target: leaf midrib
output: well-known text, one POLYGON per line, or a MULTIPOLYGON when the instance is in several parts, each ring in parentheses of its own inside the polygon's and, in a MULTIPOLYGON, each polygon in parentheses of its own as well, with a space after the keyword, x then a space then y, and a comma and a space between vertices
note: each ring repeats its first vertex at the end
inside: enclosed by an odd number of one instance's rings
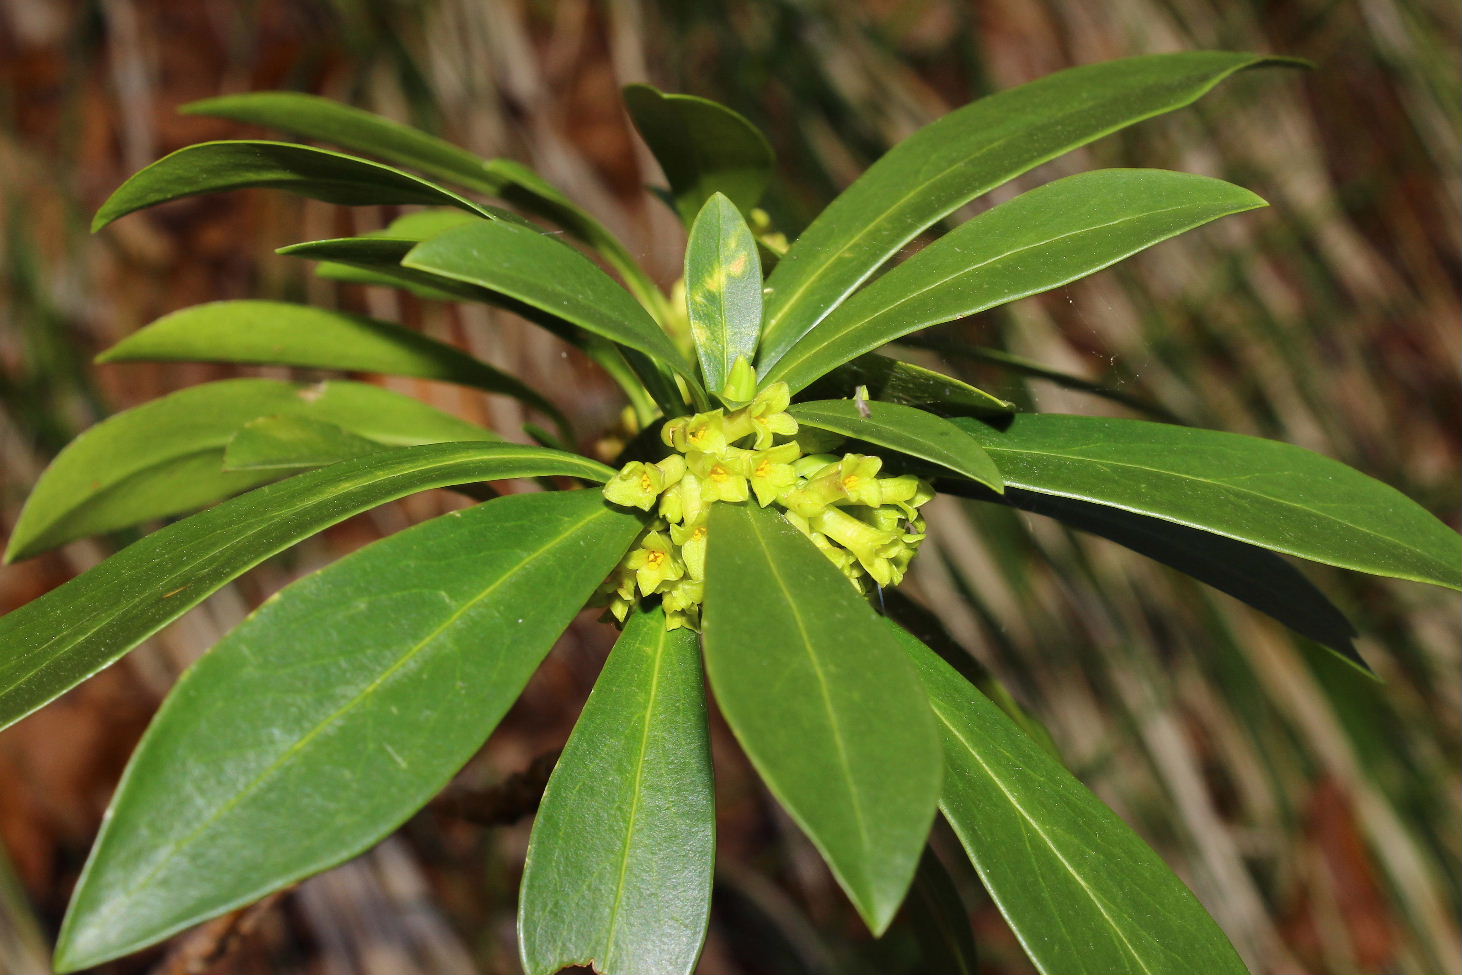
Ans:
MULTIPOLYGON (((807 290, 817 281, 856 243, 869 234, 879 223, 930 184, 942 180, 962 166, 975 163, 1023 134, 1028 134, 1039 129, 1027 129, 1014 131, 971 155, 965 156, 926 181, 917 185, 874 218, 865 222, 862 229, 833 252, 797 291, 793 292, 776 316, 767 325, 768 332, 778 326, 807 290)), ((1005 182, 1081 145, 1087 145, 1121 129, 1190 103, 1210 90, 1226 77, 1226 73, 1201 89, 1189 102, 1162 106, 1148 113, 1119 122, 1093 134, 1084 141, 1073 145, 1066 143, 1033 161, 1025 168, 1007 176, 1005 182)), ((822 317, 810 324, 788 349, 819 324, 863 281, 895 251, 917 235, 917 231, 894 244, 881 259, 824 311, 822 317)), ((1001 183, 988 183, 934 217, 928 227, 1001 183)), ((1039 130, 1057 127, 1070 118, 1089 114, 1089 105, 1083 105, 1053 119, 1039 130)))
MULTIPOLYGON (((746 520, 754 537, 764 553, 766 563, 778 586, 787 596, 786 603, 792 615, 818 681, 820 697, 832 731, 843 782, 846 787, 858 830, 861 850, 865 859, 871 849, 865 820, 855 785, 840 723, 832 702, 826 678, 819 658, 813 647, 804 618, 755 520, 748 517, 746 520)), ((865 873, 861 879, 868 884, 869 879, 865 873)), ((866 893, 873 894, 871 884, 866 893)))
MULTIPOLYGON (((274 510, 258 515, 258 525, 242 535, 230 536, 227 542, 210 550, 193 563, 194 568, 203 560, 215 558, 224 551, 246 543, 269 526, 322 502, 330 501, 343 492, 413 474, 424 473, 461 463, 472 458, 454 455, 429 465, 410 467, 379 478, 362 477, 350 484, 336 486, 328 496, 311 495, 308 499, 285 510, 274 510)), ((132 611, 141 604, 157 600, 152 590, 170 585, 188 572, 189 568, 183 568, 159 580, 159 584, 125 604, 122 608, 101 618, 97 624, 67 644, 73 648, 82 644, 114 620, 132 611)), ((0 688, 0 707, 4 704, 6 698, 22 687, 38 673, 46 668, 56 655, 51 653, 41 664, 15 680, 7 688, 0 688)), ((44 654, 71 633, 63 630, 30 652, 19 655, 20 660, 32 654, 44 654)))
MULTIPOLYGON (((1099 465, 1125 468, 1163 477, 1196 482, 1262 500, 1349 528, 1374 538, 1391 548, 1397 548, 1430 562, 1437 562, 1435 557, 1396 539, 1327 513, 1241 486, 1196 475, 1165 470, 1127 461, 1091 458, 1020 447, 985 445, 987 452, 1003 452, 1053 458, 1069 462, 1073 459, 1099 465)), ((1113 504, 1109 498, 1095 497, 1072 490, 1054 490, 1047 486, 1023 483, 1018 473, 1013 476, 1006 474, 1006 482, 1011 486, 1041 493, 1084 500, 1188 526, 1244 542, 1257 541, 1209 525, 1125 504, 1113 504)), ((1339 562, 1328 556, 1320 557, 1277 542, 1266 541, 1258 544, 1298 557, 1349 568, 1354 560, 1339 562)))
POLYGON ((668 631, 661 628, 658 634, 653 666, 647 698, 635 771, 630 812, 626 823, 625 838, 621 850, 615 893, 605 940, 603 964, 608 965, 610 956, 615 950, 615 935, 625 890, 625 883, 636 824, 639 811, 650 732, 664 659, 668 631))
POLYGON ((399 659, 352 698, 318 723, 257 775, 222 806, 186 835, 170 844, 159 858, 155 866, 118 896, 109 900, 109 908, 102 911, 99 919, 103 924, 142 889, 175 858, 177 854, 256 791, 283 766, 346 713, 354 709, 373 695, 382 684, 408 664, 430 643, 513 577, 525 566, 597 518, 606 516, 607 511, 600 509, 591 512, 517 562, 478 594, 463 604, 402 655, 399 659))
MULTIPOLYGON (((800 338, 768 372, 784 376, 838 341, 851 335, 929 292, 999 261, 1003 261, 1035 248, 1048 246, 1068 238, 1103 230, 1126 223, 1185 209, 1205 209, 1204 205, 1189 203, 1134 214, 1049 237, 1002 252, 978 263, 964 267, 912 292, 907 292, 895 302, 885 305, 842 327, 835 333, 828 333, 823 342, 810 344, 800 358, 792 359, 792 355, 803 342, 800 338)), ((1004 302, 1017 300, 1036 292, 1026 291, 997 301, 1004 302)), ((992 304, 963 311, 960 315, 969 315, 990 308, 992 304)), ((834 312, 830 311, 817 325, 824 325, 834 312)), ((815 334, 816 325, 801 338, 815 334)), ((910 331, 932 326, 926 324, 910 331)), ((901 263, 900 268, 909 266, 901 263)))
MULTIPOLYGON (((1108 911, 1103 901, 1068 860, 1038 821, 1031 817, 990 765, 981 758, 976 749, 946 714, 943 706, 931 694, 933 709, 940 720, 962 745, 970 757, 981 766, 987 776, 999 789, 1011 806, 1043 841, 1051 852, 1087 895, 1134 961, 1149 975, 1154 971, 1131 943, 1108 911)), ((1017 933, 1027 950, 1032 950, 1022 932, 1017 927, 1017 933)), ((1000 894, 993 885, 989 891, 998 902, 1002 899, 1000 894)))

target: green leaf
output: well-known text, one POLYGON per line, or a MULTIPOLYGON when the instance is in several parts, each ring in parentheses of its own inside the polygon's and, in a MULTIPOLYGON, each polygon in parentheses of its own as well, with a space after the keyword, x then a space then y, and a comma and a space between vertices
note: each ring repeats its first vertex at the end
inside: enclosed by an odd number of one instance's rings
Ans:
POLYGON ((1158 403, 1130 393, 1116 385, 1120 380, 1116 378, 1104 381, 1090 379, 1047 366, 1042 363, 995 348, 969 345, 948 339, 923 335, 905 337, 899 340, 899 345, 935 351, 943 354, 991 364, 1030 378, 1045 380, 1063 388, 1075 390, 1112 401, 1166 422, 1181 422, 1170 410, 1158 403))
POLYGON ((890 624, 920 671, 942 733, 946 771, 940 808, 954 829, 989 892, 1039 971, 1056 975, 1193 972, 1246 974, 1247 970, 1224 934, 1188 889, 1132 830, 933 651, 890 624))
POLYGON ((502 183, 490 175, 482 158, 445 140, 384 117, 319 96, 293 92, 267 91, 229 95, 192 102, 179 109, 184 114, 226 118, 254 125, 278 129, 364 153, 444 179, 457 181, 473 189, 496 195, 502 183))
POLYGON ((666 630, 664 612, 658 608, 632 615, 600 675, 547 786, 532 830, 519 901, 519 943, 523 970, 531 975, 549 975, 571 966, 590 966, 602 973, 690 973, 696 965, 708 922, 715 847, 714 785, 697 636, 688 629, 666 630))
POLYGON ((861 404, 852 400, 823 400, 793 404, 788 411, 799 423, 837 433, 934 463, 987 486, 998 492, 1004 490, 1000 471, 977 439, 949 421, 912 407, 874 401, 861 404))
POLYGON ((1263 65, 1295 65, 1301 62, 1246 53, 1188 52, 1137 57, 1072 68, 974 102, 937 120, 896 145, 825 209, 784 254, 768 282, 767 326, 763 343, 767 363, 773 362, 909 242, 964 204, 1032 168, 1123 127, 1190 104, 1236 71, 1263 65))
POLYGON ((1023 510, 1051 517, 1080 530, 1099 535, 1180 571, 1256 608, 1306 637, 1328 647, 1357 668, 1374 677, 1354 645, 1355 630, 1347 618, 1313 582, 1283 558, 1266 549, 1187 526, 1137 514, 1122 509, 1073 499, 1012 489, 1006 492, 1003 501, 1023 510))
POLYGON ((548 235, 496 220, 463 227, 416 246, 402 261, 403 266, 496 291, 644 354, 681 374, 694 389, 700 386, 688 364, 655 320, 621 287, 583 255, 548 235))
POLYGON ((937 800, 941 770, 938 742, 922 687, 889 631, 843 575, 803 536, 773 511, 750 505, 714 504, 709 527, 703 640, 707 673, 725 719, 770 790, 817 847, 874 934, 882 934, 905 895, 923 849, 937 800))
POLYGON ((868 353, 834 369, 805 388, 805 393, 813 398, 833 399, 853 395, 858 386, 866 386, 872 399, 916 407, 943 416, 961 415, 999 417, 1009 415, 1014 409, 1013 404, 957 379, 918 365, 878 353, 868 353))
POLYGON ((189 670, 167 699, 129 764, 63 923, 56 956, 58 970, 71 971, 122 955, 357 855, 390 833, 433 796, 484 743, 555 641, 640 531, 638 519, 607 507, 597 490, 507 496, 400 532, 284 589, 189 670))
POLYGON ((421 297, 439 301, 464 300, 494 302, 495 296, 485 289, 426 272, 402 267, 400 261, 421 241, 410 237, 370 236, 319 240, 288 245, 277 249, 278 254, 321 262, 316 269, 318 276, 347 282, 403 288, 421 297))
POLYGON ((224 452, 223 465, 226 470, 271 469, 285 468, 294 469, 318 467, 365 456, 388 448, 370 439, 358 436, 337 425, 294 414, 264 417, 246 424, 228 443, 224 452))
POLYGON ((626 107, 635 126, 666 175, 677 210, 687 227, 714 193, 721 192, 745 214, 758 204, 770 179, 776 158, 764 135, 739 113, 708 99, 684 94, 665 93, 647 84, 632 84, 623 89, 626 107))
POLYGON ((1209 177, 1155 170, 1112 170, 1081 173, 1031 190, 969 220, 851 297, 778 358, 778 350, 764 348, 762 373, 767 381, 784 380, 796 391, 839 365, 904 335, 1059 286, 1102 269, 1155 244, 1220 217, 1266 205, 1249 191, 1209 177))
POLYGON ((614 471, 584 457, 541 448, 498 443, 453 443, 398 448, 302 474, 227 501, 144 537, 80 576, 0 618, 0 730, 119 659, 126 652, 243 572, 310 535, 370 508, 419 491, 489 479, 562 475, 604 482, 614 471))
POLYGON ((395 446, 437 440, 502 440, 497 434, 396 392, 363 383, 285 383, 267 379, 233 379, 190 387, 117 414, 76 437, 44 471, 15 523, 5 561, 17 561, 72 541, 201 507, 279 477, 271 472, 224 471, 224 447, 247 422, 281 414, 299 414, 335 424, 366 438, 395 446))
POLYGON ((222 117, 282 130, 377 157, 494 196, 534 214, 551 219, 598 249, 621 274, 643 302, 643 289, 655 287, 618 239, 593 217, 527 167, 507 159, 486 160, 441 139, 384 117, 317 96, 287 92, 259 92, 202 100, 183 107, 185 113, 222 117))
POLYGON ((14 527, 5 560, 24 559, 69 541, 192 510, 276 478, 278 473, 223 471, 223 450, 234 434, 246 424, 261 417, 292 413, 330 422, 380 443, 399 445, 435 440, 499 440, 499 436, 406 396, 366 384, 340 381, 310 385, 259 379, 235 379, 191 387, 115 415, 73 439, 42 474, 14 527))
POLYGON ((568 425, 562 413, 545 397, 515 377, 436 340, 399 325, 362 316, 291 303, 259 300, 234 300, 197 305, 169 314, 122 340, 98 357, 98 362, 157 361, 201 361, 256 363, 366 372, 431 379, 465 385, 512 397, 542 411, 562 428, 568 425))
POLYGON ((691 333, 707 390, 718 394, 723 391, 732 368, 739 357, 752 364, 761 325, 762 295, 761 267, 754 238, 742 215, 724 194, 716 193, 707 201, 691 227, 685 258, 686 301, 691 333))
POLYGON ((180 149, 137 172, 115 191, 97 212, 91 228, 94 233, 122 216, 147 207, 189 196, 250 187, 278 188, 313 199, 344 205, 401 204, 452 205, 486 217, 518 219, 503 211, 478 204, 427 181, 391 167, 339 153, 296 144, 251 140, 205 142, 180 149))
POLYGON ((906 911, 917 940, 922 971, 974 975, 978 970, 978 956, 970 920, 970 913, 954 881, 931 849, 926 849, 912 883, 906 911))
POLYGON ((1359 571, 1462 589, 1462 539, 1442 522, 1396 490, 1338 462, 1293 445, 1241 435, 1135 420, 1047 414, 1020 414, 1003 433, 974 420, 950 420, 973 434, 993 457, 1010 487, 1093 502, 1185 525, 1286 554, 1359 571))

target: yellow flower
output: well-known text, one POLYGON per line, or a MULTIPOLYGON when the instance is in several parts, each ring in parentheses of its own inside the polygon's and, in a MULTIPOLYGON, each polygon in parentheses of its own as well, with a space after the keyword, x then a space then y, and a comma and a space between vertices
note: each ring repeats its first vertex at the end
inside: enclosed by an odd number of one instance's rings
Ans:
POLYGON ((759 505, 765 508, 781 494, 797 484, 798 479, 793 463, 798 457, 798 449, 796 443, 787 443, 754 454, 754 461, 749 474, 750 485, 759 505))
POLYGON ((664 472, 656 466, 640 462, 630 462, 604 486, 604 497, 614 504, 640 508, 647 511, 654 506, 658 497, 666 486, 664 472))
POLYGON ((718 501, 740 502, 748 499, 747 477, 737 469, 745 466, 742 458, 732 455, 719 455, 704 453, 692 453, 686 458, 691 472, 700 479, 702 495, 706 503, 718 501))
POLYGON ((669 530, 671 539, 680 548, 680 556, 692 580, 704 580, 704 573, 708 526, 705 520, 695 524, 672 525, 669 530))
POLYGON ((625 563, 626 568, 634 571, 641 595, 647 596, 657 592, 663 583, 680 579, 684 574, 684 568, 672 550, 670 540, 658 532, 649 532, 641 540, 640 547, 630 554, 625 563))

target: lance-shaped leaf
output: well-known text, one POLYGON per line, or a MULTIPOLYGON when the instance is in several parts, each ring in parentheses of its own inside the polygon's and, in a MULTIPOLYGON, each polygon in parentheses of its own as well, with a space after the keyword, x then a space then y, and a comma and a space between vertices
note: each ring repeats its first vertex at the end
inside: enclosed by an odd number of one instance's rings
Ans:
POLYGON ((6 555, 7 562, 25 558, 72 540, 195 509, 277 477, 274 473, 223 471, 222 458, 225 445, 240 428, 257 418, 288 413, 306 415, 335 424, 378 442, 395 445, 452 440, 500 440, 495 434, 401 394, 365 384, 341 381, 312 385, 237 378, 188 388, 113 416, 73 439, 42 474, 14 527, 6 555))
POLYGON ((799 423, 851 437, 939 465, 987 486, 998 492, 1004 490, 1000 470, 975 437, 947 420, 913 407, 874 401, 860 403, 853 400, 821 400, 795 404, 787 410, 799 423))
POLYGON ((725 195, 716 192, 706 203, 692 225, 685 257, 686 300, 691 333, 707 389, 718 394, 723 391, 736 359, 744 358, 749 366, 753 362, 761 324, 762 300, 762 275, 755 240, 742 215, 725 195))
POLYGON ((1060 387, 1085 393, 1112 401, 1166 422, 1181 422, 1170 410, 1158 403, 1119 388, 1120 379, 1094 380, 1051 367, 1037 361, 996 348, 972 345, 943 338, 922 335, 905 337, 899 340, 900 345, 930 350, 943 354, 991 364, 1026 377, 1048 381, 1060 387))
POLYGON ((479 204, 421 178, 381 164, 340 153, 296 144, 251 140, 205 142, 180 149, 137 172, 111 195, 93 218, 93 232, 123 216, 143 208, 189 196, 250 187, 278 188, 313 199, 342 205, 415 204, 456 206, 483 216, 518 220, 512 214, 479 204))
POLYGON ((379 443, 357 435, 337 425, 294 414, 264 417, 246 424, 228 443, 224 451, 223 466, 228 470, 267 469, 299 469, 325 466, 345 460, 356 459, 388 448, 379 443))
POLYGON ((561 427, 568 426, 565 417, 549 400, 517 378, 445 344, 402 326, 368 317, 292 303, 257 300, 218 301, 185 308, 158 319, 99 355, 98 362, 155 361, 201 361, 257 363, 380 373, 453 382, 513 397, 543 412, 561 427))
POLYGON ((1291 555, 1354 570, 1462 589, 1462 539, 1441 521, 1396 490, 1338 462, 1293 445, 1248 436, 1135 420, 1047 414, 1020 414, 1003 432, 969 419, 951 419, 976 437, 998 465, 1009 487, 1078 499, 1163 519, 1291 555))
POLYGON ((495 296, 484 288, 403 266, 400 261, 421 241, 414 238, 371 235, 362 237, 334 238, 287 245, 276 250, 277 254, 321 262, 315 272, 322 277, 354 283, 403 288, 421 297, 439 301, 463 300, 493 302, 495 296))
POLYGON ((402 265, 497 292, 637 351, 680 374, 694 389, 700 386, 688 364, 655 320, 620 286, 579 252, 547 235, 499 220, 459 228, 415 246, 402 261, 402 265))
POLYGON ((575 454, 513 444, 459 443, 397 448, 303 474, 252 491, 152 533, 74 579, 0 618, 0 728, 8 726, 108 665, 238 575, 297 542, 351 516, 397 498, 428 489, 499 478, 566 475, 602 482, 614 471, 575 454))
POLYGON ((1067 525, 1108 539, 1180 571, 1238 599, 1341 655, 1344 660, 1368 674, 1372 673, 1354 645, 1355 630, 1347 618, 1313 582, 1282 557, 1264 548, 1176 523, 1133 513, 1120 508, 1011 488, 1002 499, 1012 506, 1053 518, 1067 525))
POLYGON ((547 786, 535 820, 524 869, 518 916, 519 948, 525 973, 548 975, 572 966, 590 966, 602 973, 691 973, 700 952, 708 920, 715 848, 714 788, 698 639, 690 629, 666 630, 664 613, 659 607, 632 615, 600 675, 547 786))
POLYGON ((971 103, 927 126, 895 146, 831 203, 793 244, 768 280, 767 328, 763 343, 765 363, 774 361, 910 241, 967 202, 1046 161, 1131 124, 1188 105, 1236 71, 1262 65, 1295 65, 1302 62, 1245 53, 1188 52, 1137 57, 1072 68, 971 103))
POLYGON ((666 93, 646 84, 632 84, 622 92, 633 123, 665 173, 676 208, 687 227, 710 198, 719 191, 745 214, 761 200, 776 158, 764 135, 742 115, 713 101, 691 95, 666 93))
POLYGON ((777 513, 757 505, 715 504, 709 526, 703 642, 708 676, 720 707, 742 747, 773 794, 814 843, 874 934, 883 932, 902 900, 920 858, 937 800, 941 770, 938 741, 923 689, 893 635, 834 565, 777 513))
POLYGON ((1034 189, 969 220, 847 300, 779 358, 764 358, 763 374, 768 381, 785 380, 795 392, 837 366, 904 335, 1059 286, 1102 269, 1155 244, 1220 217, 1266 205, 1246 189, 1207 177, 1156 170, 1099 170, 1068 177, 1034 189))
POLYGON ((868 353, 834 369, 807 387, 805 392, 810 398, 829 399, 853 396, 859 386, 866 386, 870 398, 919 408, 943 416, 1006 416, 1015 409, 1012 404, 978 388, 934 370, 878 353, 868 353))
POLYGON ((216 646, 182 678, 159 712, 129 764, 63 923, 55 961, 60 972, 92 967, 353 857, 385 837, 432 797, 483 744, 555 641, 639 532, 640 521, 608 507, 597 490, 508 496, 407 529, 286 588, 216 646))
POLYGON ((275 128, 380 158, 509 202, 528 212, 552 220, 599 250, 643 301, 642 289, 655 287, 617 238, 592 216, 527 167, 507 159, 484 159, 444 140, 390 119, 318 96, 289 92, 254 92, 203 100, 184 106, 184 113, 220 117, 275 128))
POLYGON ((944 750, 945 774, 940 808, 950 822, 988 890, 1039 971, 1053 975, 1192 972, 1245 974, 1247 970, 1224 934, 1184 884, 1128 826, 938 655, 902 630, 888 623, 918 667, 940 726, 944 750))

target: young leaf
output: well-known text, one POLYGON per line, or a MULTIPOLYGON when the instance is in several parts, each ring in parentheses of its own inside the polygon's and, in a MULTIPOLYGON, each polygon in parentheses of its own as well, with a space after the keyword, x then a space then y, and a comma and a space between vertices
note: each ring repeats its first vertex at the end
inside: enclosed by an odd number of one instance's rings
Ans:
POLYGON ((1188 889, 1132 830, 935 653, 900 629, 888 623, 919 669, 942 734, 946 769, 940 808, 949 820, 986 887, 1039 971, 1056 975, 1187 972, 1247 974, 1247 970, 1226 937, 1188 889))
POLYGON ((631 84, 623 90, 625 103, 633 123, 665 173, 678 212, 688 227, 708 200, 719 191, 744 213, 748 213, 760 200, 771 177, 775 156, 764 135, 739 113, 710 100, 691 95, 666 93, 646 84, 631 84))
POLYGON ((866 386, 872 399, 915 407, 943 416, 957 415, 1002 417, 1010 414, 1014 408, 1013 404, 947 375, 879 353, 867 353, 834 369, 808 386, 805 391, 812 398, 831 399, 853 396, 858 386, 866 386))
POLYGON ((754 238, 742 215, 725 195, 716 192, 707 202, 691 227, 685 258, 686 297, 690 328, 707 390, 721 394, 737 358, 744 358, 748 364, 753 362, 761 324, 762 298, 761 266, 754 238))
POLYGON ((1059 286, 1109 266, 1148 247, 1220 217, 1266 205, 1248 190, 1208 177, 1157 170, 1110 170, 1081 173, 1038 187, 969 220, 847 300, 777 359, 776 349, 764 349, 762 373, 767 381, 784 380, 797 391, 833 368, 904 335, 1059 286))
POLYGON ((287 92, 256 92, 203 100, 184 106, 184 113, 221 117, 274 128, 377 157, 501 199, 528 212, 552 220, 599 250, 641 300, 655 287, 617 238, 592 216, 527 167, 507 159, 486 160, 441 139, 383 117, 318 96, 287 92))
POLYGON ((642 528, 637 519, 606 506, 597 490, 508 496, 407 529, 284 589, 216 646, 178 682, 133 756, 68 910, 55 957, 59 972, 92 967, 353 857, 385 837, 432 797, 483 744, 555 641, 642 528))
POLYGON ((852 400, 823 400, 794 404, 787 411, 801 424, 837 433, 937 464, 998 491, 1003 491, 1003 482, 998 468, 976 439, 949 421, 912 407, 874 401, 861 404, 852 400))
POLYGON ((767 325, 763 340, 765 362, 772 363, 906 244, 967 202, 1046 161, 1131 124, 1191 104, 1234 72, 1263 65, 1293 65, 1301 62, 1246 53, 1188 52, 1144 56, 1076 67, 976 101, 919 130, 884 155, 819 215, 787 251, 768 280, 767 325))
POLYGON ((228 443, 224 451, 223 466, 227 470, 270 469, 295 469, 319 467, 368 455, 388 448, 376 442, 352 433, 337 425, 293 414, 264 417, 246 424, 228 443))
POLYGON ((680 374, 694 389, 700 386, 687 362, 653 318, 627 292, 579 252, 549 236, 524 227, 495 220, 463 227, 415 246, 402 261, 402 265, 501 293, 639 352, 680 374))
POLYGON ((76 578, 0 618, 0 730, 13 723, 110 664, 235 577, 300 540, 362 511, 418 491, 490 479, 563 475, 604 482, 614 471, 583 457, 542 448, 497 443, 453 443, 398 448, 302 474, 240 496, 150 534, 76 578))
POLYGON ((552 418, 563 429, 568 422, 550 401, 520 380, 457 349, 399 325, 362 316, 291 303, 259 300, 234 300, 195 305, 169 314, 122 340, 98 357, 98 362, 157 361, 201 361, 259 363, 409 376, 461 384, 516 398, 552 418))
POLYGON ((752 505, 715 504, 708 535, 704 640, 707 673, 724 716, 767 786, 814 843, 874 934, 882 934, 905 895, 922 851, 937 800, 941 770, 938 742, 925 695, 889 630, 837 569, 803 536, 775 512, 752 505))
POLYGON ((715 845, 714 788, 698 640, 690 629, 666 630, 664 613, 659 607, 632 615, 598 679, 544 793, 532 831, 519 900, 518 933, 523 970, 531 975, 549 975, 572 966, 590 966, 607 975, 693 971, 708 923, 715 845))
POLYGON ((336 381, 312 386, 259 379, 235 379, 191 387, 115 415, 75 438, 42 474, 14 527, 5 560, 24 559, 69 541, 192 510, 275 478, 278 473, 223 471, 222 460, 224 447, 242 426, 265 415, 300 414, 330 422, 378 442, 398 445, 437 440, 500 440, 499 436, 406 396, 366 384, 336 381))
POLYGON ((135 173, 113 193, 96 214, 91 228, 94 233, 119 218, 140 209, 189 196, 250 187, 277 187, 309 198, 342 205, 402 204, 453 205, 486 217, 519 219, 506 212, 481 205, 409 173, 352 156, 297 144, 241 140, 203 143, 182 148, 135 173))
POLYGON ((1136 420, 1048 414, 1020 414, 1003 433, 974 420, 951 419, 977 438, 996 462, 1010 487, 1093 502, 1182 524, 1283 553, 1354 570, 1462 589, 1462 539, 1442 522, 1396 490, 1338 462, 1293 445, 1240 435, 1136 420))

